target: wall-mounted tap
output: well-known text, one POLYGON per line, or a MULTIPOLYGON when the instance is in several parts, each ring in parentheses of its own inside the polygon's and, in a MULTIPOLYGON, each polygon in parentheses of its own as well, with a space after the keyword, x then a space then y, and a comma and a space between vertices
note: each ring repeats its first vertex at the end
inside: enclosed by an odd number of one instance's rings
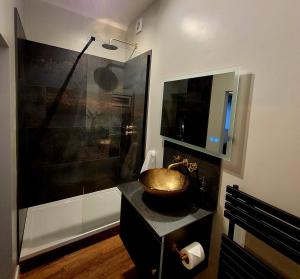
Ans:
POLYGON ((174 156, 174 158, 173 163, 168 166, 168 169, 172 169, 176 167, 181 165, 186 167, 190 173, 198 169, 198 164, 196 162, 190 163, 189 162, 187 158, 181 160, 181 157, 179 156, 174 156))
POLYGON ((169 165, 168 164, 168 169, 172 169, 178 166, 182 165, 186 167, 188 167, 188 163, 189 164, 187 159, 183 159, 182 161, 173 163, 169 165))

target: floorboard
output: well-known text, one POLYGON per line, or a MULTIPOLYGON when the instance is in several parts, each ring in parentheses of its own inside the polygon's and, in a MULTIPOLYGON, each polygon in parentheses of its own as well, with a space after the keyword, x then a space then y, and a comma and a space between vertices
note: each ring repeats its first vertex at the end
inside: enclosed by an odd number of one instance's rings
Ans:
POLYGON ((65 256, 48 264, 43 265, 25 273, 21 273, 20 279, 98 279, 141 279, 138 274, 136 269, 120 239, 119 235, 118 235, 85 248, 65 256))

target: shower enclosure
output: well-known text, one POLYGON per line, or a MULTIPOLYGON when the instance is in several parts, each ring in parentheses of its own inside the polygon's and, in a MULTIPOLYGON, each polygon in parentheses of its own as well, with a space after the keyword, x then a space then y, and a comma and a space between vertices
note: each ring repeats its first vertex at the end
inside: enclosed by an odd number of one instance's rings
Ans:
MULTIPOLYGON (((119 223, 120 194, 116 186, 121 183, 136 180, 144 157, 145 129, 147 104, 148 79, 151 53, 145 53, 125 62, 121 62, 85 54, 75 63, 78 56, 77 52, 51 46, 22 39, 18 39, 18 43, 21 50, 18 57, 18 170, 19 174, 18 193, 20 210, 28 209, 22 243, 21 260, 27 259, 48 250, 112 227, 119 223)), ((23 228, 19 227, 21 233, 23 228)))

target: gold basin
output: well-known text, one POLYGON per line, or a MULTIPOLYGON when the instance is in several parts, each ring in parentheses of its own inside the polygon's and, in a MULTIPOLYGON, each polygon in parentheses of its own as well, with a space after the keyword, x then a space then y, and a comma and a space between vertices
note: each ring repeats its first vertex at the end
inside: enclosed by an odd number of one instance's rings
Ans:
POLYGON ((189 180, 188 177, 177 171, 164 168, 155 168, 142 172, 140 175, 139 180, 143 185, 145 191, 151 194, 163 196, 168 196, 180 194, 186 190, 189 184, 189 180))

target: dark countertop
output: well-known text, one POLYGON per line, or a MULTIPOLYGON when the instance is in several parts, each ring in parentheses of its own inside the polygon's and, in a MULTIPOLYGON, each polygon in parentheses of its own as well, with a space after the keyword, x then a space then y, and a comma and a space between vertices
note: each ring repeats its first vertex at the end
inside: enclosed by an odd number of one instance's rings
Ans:
POLYGON ((189 197, 169 198, 160 198, 152 196, 144 192, 142 184, 137 181, 128 183, 118 186, 118 188, 122 194, 139 213, 148 224, 156 233, 160 237, 164 236, 174 231, 192 223, 200 220, 214 213, 210 211, 198 207, 189 197))

